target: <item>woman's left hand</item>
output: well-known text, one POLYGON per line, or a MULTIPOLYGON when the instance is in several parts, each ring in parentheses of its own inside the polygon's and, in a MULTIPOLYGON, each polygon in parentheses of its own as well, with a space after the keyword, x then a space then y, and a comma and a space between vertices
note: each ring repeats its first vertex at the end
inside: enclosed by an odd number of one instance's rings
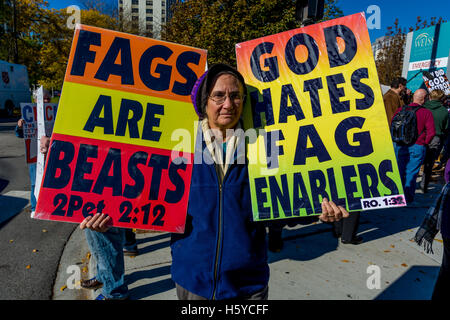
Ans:
POLYGON ((105 232, 109 230, 112 226, 112 222, 111 217, 105 214, 101 213, 97 213, 93 216, 89 216, 84 219, 81 223, 80 225, 80 229, 84 229, 87 228, 94 231, 101 232, 105 232))
POLYGON ((331 222, 338 221, 343 218, 348 218, 349 214, 347 210, 341 206, 336 206, 336 204, 332 201, 328 201, 328 199, 324 198, 321 205, 322 205, 322 213, 319 217, 320 220, 324 222, 331 222))

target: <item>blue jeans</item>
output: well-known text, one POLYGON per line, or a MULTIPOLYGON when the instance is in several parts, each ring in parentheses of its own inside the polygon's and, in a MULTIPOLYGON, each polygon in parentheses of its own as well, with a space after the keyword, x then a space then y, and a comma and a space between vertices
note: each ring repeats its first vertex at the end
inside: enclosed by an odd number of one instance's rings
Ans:
POLYGON ((402 183, 406 200, 407 203, 414 201, 414 198, 416 186, 416 181, 420 168, 423 163, 425 157, 426 151, 426 146, 415 144, 408 146, 404 146, 394 143, 394 148, 396 156, 402 183))
POLYGON ((97 279, 103 283, 102 293, 106 298, 113 299, 125 299, 128 295, 128 288, 124 281, 124 275, 125 271, 124 264, 123 246, 125 236, 124 229, 114 227, 103 233, 85 229, 86 239, 92 254, 97 262, 97 279))
POLYGON ((32 163, 28 165, 30 181, 31 188, 30 199, 31 207, 31 211, 35 211, 36 203, 36 199, 34 194, 36 175, 36 163, 32 163))

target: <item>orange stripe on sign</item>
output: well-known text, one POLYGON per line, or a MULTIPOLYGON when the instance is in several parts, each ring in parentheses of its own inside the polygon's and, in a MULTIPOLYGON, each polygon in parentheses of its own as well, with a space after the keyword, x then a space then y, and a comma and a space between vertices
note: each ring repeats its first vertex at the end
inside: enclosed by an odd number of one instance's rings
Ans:
POLYGON ((190 94, 195 81, 205 72, 206 58, 207 54, 205 50, 148 38, 113 31, 84 25, 78 25, 74 37, 65 78, 66 81, 135 93, 157 96, 167 99, 190 102, 190 94))

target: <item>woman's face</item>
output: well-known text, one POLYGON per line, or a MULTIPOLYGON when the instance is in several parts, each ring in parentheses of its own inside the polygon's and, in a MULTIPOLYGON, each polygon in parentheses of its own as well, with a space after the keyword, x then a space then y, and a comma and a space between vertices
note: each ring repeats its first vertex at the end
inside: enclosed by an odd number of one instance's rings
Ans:
POLYGON ((244 89, 237 78, 230 74, 223 74, 218 77, 215 82, 209 95, 209 96, 206 108, 206 112, 209 125, 211 129, 230 129, 235 127, 238 122, 242 112, 243 106, 243 93, 244 89))

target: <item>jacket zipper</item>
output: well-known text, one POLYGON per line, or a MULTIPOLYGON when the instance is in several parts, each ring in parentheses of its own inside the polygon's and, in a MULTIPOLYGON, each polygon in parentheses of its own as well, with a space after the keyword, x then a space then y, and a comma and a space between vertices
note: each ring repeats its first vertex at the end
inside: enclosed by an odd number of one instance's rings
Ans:
POLYGON ((219 231, 217 243, 216 248, 216 254, 214 268, 214 284, 212 300, 216 300, 215 293, 216 293, 217 283, 217 274, 219 255, 221 241, 222 227, 222 202, 223 204, 222 197, 222 184, 225 179, 225 176, 223 179, 222 183, 220 183, 219 178, 216 171, 216 174, 219 186, 219 223, 218 228, 219 226, 219 231))

